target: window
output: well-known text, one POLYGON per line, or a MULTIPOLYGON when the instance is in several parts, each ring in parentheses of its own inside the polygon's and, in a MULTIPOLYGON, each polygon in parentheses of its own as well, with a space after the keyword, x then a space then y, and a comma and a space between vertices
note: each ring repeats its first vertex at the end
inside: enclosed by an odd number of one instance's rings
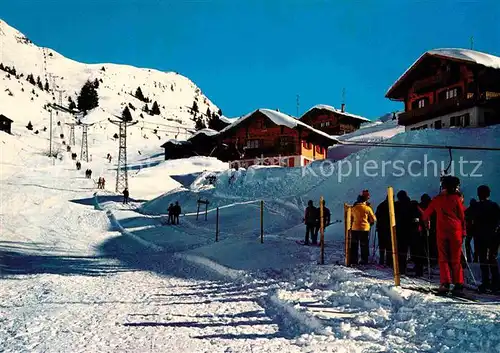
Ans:
POLYGON ((460 116, 455 116, 457 117, 451 117, 450 120, 450 127, 454 127, 462 125, 460 123, 460 116))
POLYGON ((458 89, 456 88, 452 88, 454 89, 447 90, 445 95, 446 99, 451 99, 457 97, 458 93, 458 89))
POLYGON ((464 118, 463 121, 463 127, 466 127, 470 125, 470 116, 469 114, 465 114, 463 118, 464 118))
POLYGON ((246 144, 246 148, 249 149, 255 148, 259 148, 261 143, 260 144, 260 140, 247 140, 246 144))
POLYGON ((415 100, 411 103, 412 109, 420 109, 428 105, 429 104, 429 100, 427 97, 423 97, 416 100, 415 100))
POLYGON ((316 153, 323 154, 323 147, 319 146, 314 147, 316 148, 316 153))
POLYGON ((281 147, 285 147, 291 145, 293 142, 293 137, 291 136, 282 136, 280 137, 279 138, 279 144, 281 147))
POLYGON ((320 125, 320 127, 325 127, 325 122, 322 122, 320 125))
POLYGON ((264 119, 259 119, 257 120, 256 121, 256 128, 259 129, 266 129, 266 120, 264 119))
POLYGON ((330 126, 330 122, 328 120, 326 123, 325 121, 325 126, 330 126))
POLYGON ((441 120, 437 120, 436 122, 435 120, 434 127, 436 129, 440 129, 442 128, 442 124, 441 120))

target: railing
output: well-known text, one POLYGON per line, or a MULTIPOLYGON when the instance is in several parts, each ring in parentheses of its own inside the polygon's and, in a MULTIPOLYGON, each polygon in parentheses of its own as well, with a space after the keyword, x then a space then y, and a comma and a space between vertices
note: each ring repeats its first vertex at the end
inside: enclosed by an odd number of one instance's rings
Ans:
POLYGON ((461 98, 457 97, 457 98, 450 99, 434 104, 426 106, 422 108, 416 109, 403 113, 399 115, 399 125, 409 125, 417 123, 433 118, 472 107, 477 103, 477 99, 473 98, 471 99, 461 98))

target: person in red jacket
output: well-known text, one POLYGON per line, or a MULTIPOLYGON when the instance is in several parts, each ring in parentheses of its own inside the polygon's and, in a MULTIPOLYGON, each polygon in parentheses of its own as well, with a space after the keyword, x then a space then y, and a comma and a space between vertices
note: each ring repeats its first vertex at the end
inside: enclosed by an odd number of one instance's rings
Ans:
POLYGON ((438 291, 443 294, 449 292, 451 282, 454 286, 452 292, 458 295, 463 289, 463 269, 461 265, 462 246, 462 242, 465 231, 465 223, 464 208, 461 201, 460 194, 458 190, 460 183, 459 178, 452 176, 445 176, 442 180, 442 192, 432 200, 429 206, 423 213, 423 219, 428 220, 433 213, 436 212, 438 257, 440 272, 440 279, 441 285, 438 291))

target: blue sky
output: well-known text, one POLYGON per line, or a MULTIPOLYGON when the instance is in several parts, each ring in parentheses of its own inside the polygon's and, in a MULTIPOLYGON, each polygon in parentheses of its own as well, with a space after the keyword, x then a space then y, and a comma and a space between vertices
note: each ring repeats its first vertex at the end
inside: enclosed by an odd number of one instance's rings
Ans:
POLYGON ((38 45, 50 47, 70 58, 85 62, 114 62, 178 72, 189 77, 229 116, 238 116, 257 108, 275 108, 296 115, 296 95, 300 94, 300 113, 318 103, 340 106, 344 87, 347 111, 371 118, 402 108, 401 104, 383 98, 387 89, 413 61, 426 50, 442 47, 470 47, 470 36, 474 37, 474 49, 500 56, 500 0, 454 1, 441 0, 431 1, 396 0, 392 1, 262 0, 168 0, 164 1, 94 0, 1 0, 0 17, 25 34, 38 45))

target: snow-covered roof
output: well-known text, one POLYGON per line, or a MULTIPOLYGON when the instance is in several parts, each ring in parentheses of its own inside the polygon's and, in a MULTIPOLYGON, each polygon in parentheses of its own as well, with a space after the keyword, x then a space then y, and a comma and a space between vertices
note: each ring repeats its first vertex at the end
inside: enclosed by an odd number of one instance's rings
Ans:
POLYGON ((388 90, 386 93, 386 98, 391 93, 415 66, 428 56, 434 56, 446 58, 453 60, 461 61, 481 65, 495 69, 500 69, 500 57, 485 53, 468 49, 452 48, 441 48, 428 51, 423 54, 402 74, 388 90))
POLYGON ((225 116, 220 116, 219 120, 220 119, 223 122, 227 124, 231 124, 237 119, 233 118, 229 118, 225 116))
POLYGON ((219 132, 215 130, 207 128, 205 128, 196 132, 191 136, 190 136, 188 140, 189 140, 196 136, 200 134, 203 134, 210 137, 210 136, 214 136, 218 134, 219 132))
POLYGON ((174 139, 170 139, 164 143, 161 147, 164 147, 165 145, 171 143, 169 144, 180 145, 178 146, 183 145, 190 143, 187 141, 182 141, 174 139))
POLYGON ((297 126, 301 126, 317 134, 336 142, 338 141, 335 136, 330 135, 322 131, 315 129, 309 125, 304 123, 296 118, 278 111, 273 110, 269 109, 259 109, 241 117, 236 120, 230 125, 225 128, 219 132, 221 134, 233 128, 238 125, 252 116, 257 112, 259 112, 263 114, 271 120, 274 124, 281 126, 285 126, 292 129, 296 128, 297 126))
POLYGON ((368 119, 361 116, 345 112, 341 112, 343 111, 335 108, 335 107, 328 105, 322 104, 318 104, 309 109, 306 113, 303 114, 303 116, 315 109, 321 110, 325 110, 338 114, 362 121, 367 122, 372 121, 368 119))

